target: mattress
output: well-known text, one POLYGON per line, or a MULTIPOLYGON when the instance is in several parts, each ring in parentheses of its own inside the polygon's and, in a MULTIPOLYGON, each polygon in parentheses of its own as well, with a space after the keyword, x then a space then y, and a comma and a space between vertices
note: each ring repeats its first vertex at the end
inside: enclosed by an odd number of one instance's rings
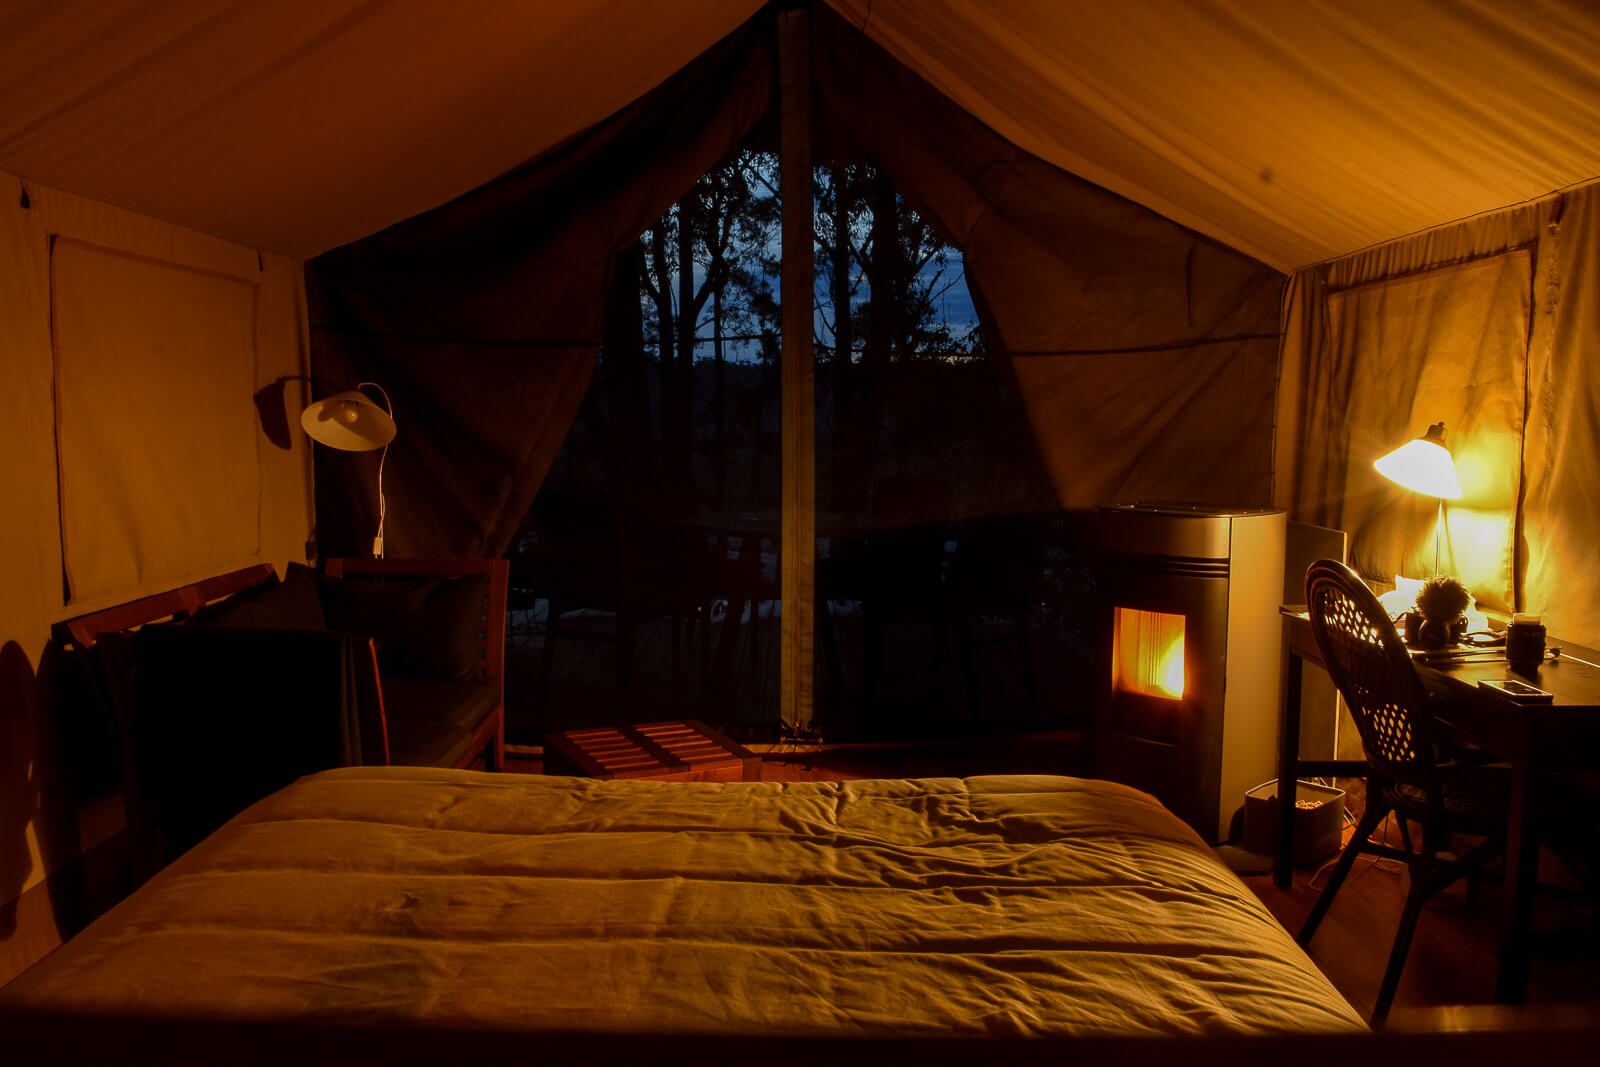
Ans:
POLYGON ((1361 1030, 1365 1025, 1257 899, 1188 828, 1143 792, 1110 783, 1044 775, 790 783, 616 782, 413 768, 348 768, 310 776, 252 806, 0 993, 3 1008, 171 1017, 652 1033, 959 1036, 1361 1030))

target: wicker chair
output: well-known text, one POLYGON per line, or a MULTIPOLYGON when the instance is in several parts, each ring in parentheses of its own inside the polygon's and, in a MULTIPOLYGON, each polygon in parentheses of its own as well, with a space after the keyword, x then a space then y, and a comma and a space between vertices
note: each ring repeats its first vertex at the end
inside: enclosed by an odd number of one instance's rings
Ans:
POLYGON ((1341 562, 1320 559, 1307 571, 1307 600, 1312 631, 1330 675, 1347 702, 1362 739, 1369 770, 1365 811, 1297 939, 1307 945, 1360 852, 1405 861, 1412 881, 1371 1021, 1382 1024, 1393 1000, 1422 904, 1439 889, 1472 873, 1504 850, 1509 774, 1504 768, 1439 760, 1437 755, 1438 731, 1425 689, 1391 620, 1363 580, 1341 562), (1404 851, 1368 840, 1392 811, 1399 819, 1404 851), (1439 855, 1451 833, 1485 838, 1458 860, 1441 860, 1439 855), (1413 849, 1407 819, 1422 826, 1420 847, 1413 849))

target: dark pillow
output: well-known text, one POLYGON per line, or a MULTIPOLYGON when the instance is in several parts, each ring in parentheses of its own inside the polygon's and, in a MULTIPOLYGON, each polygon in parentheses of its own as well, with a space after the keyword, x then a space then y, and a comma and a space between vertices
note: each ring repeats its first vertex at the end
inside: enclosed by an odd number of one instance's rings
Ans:
POLYGON ((322 605, 328 628, 377 638, 380 671, 389 676, 464 681, 482 678, 483 664, 479 635, 482 630, 483 602, 487 587, 488 575, 472 575, 459 578, 429 579, 394 579, 358 578, 326 579, 321 583, 322 605))
POLYGON ((267 582, 200 609, 191 618, 188 624, 241 628, 299 630, 327 630, 315 573, 302 564, 289 563, 284 580, 267 582))

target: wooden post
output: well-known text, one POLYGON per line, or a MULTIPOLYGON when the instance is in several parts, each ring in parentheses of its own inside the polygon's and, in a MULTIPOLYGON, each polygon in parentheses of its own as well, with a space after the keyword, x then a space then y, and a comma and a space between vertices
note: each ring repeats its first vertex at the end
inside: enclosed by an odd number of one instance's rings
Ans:
POLYGON ((807 12, 793 9, 778 16, 781 121, 780 189, 782 208, 781 331, 782 486, 780 712, 786 726, 811 726, 813 716, 813 678, 815 568, 815 421, 813 327, 813 220, 810 53, 807 12))

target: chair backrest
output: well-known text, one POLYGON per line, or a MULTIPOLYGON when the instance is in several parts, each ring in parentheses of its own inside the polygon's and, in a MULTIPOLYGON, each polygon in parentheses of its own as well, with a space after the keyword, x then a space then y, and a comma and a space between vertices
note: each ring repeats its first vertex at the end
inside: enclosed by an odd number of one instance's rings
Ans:
POLYGON ((1437 796, 1432 715, 1421 681, 1392 620, 1363 580, 1345 564, 1325 558, 1312 564, 1306 574, 1306 596, 1312 631, 1327 670, 1347 702, 1362 739, 1368 763, 1386 777, 1427 790, 1429 797, 1437 796))
POLYGON ((329 559, 325 564, 325 575, 333 580, 349 576, 407 578, 451 578, 479 574, 488 574, 483 604, 482 628, 479 635, 480 646, 484 659, 485 677, 503 680, 509 580, 509 562, 504 559, 459 558, 451 559, 349 557, 329 559))

